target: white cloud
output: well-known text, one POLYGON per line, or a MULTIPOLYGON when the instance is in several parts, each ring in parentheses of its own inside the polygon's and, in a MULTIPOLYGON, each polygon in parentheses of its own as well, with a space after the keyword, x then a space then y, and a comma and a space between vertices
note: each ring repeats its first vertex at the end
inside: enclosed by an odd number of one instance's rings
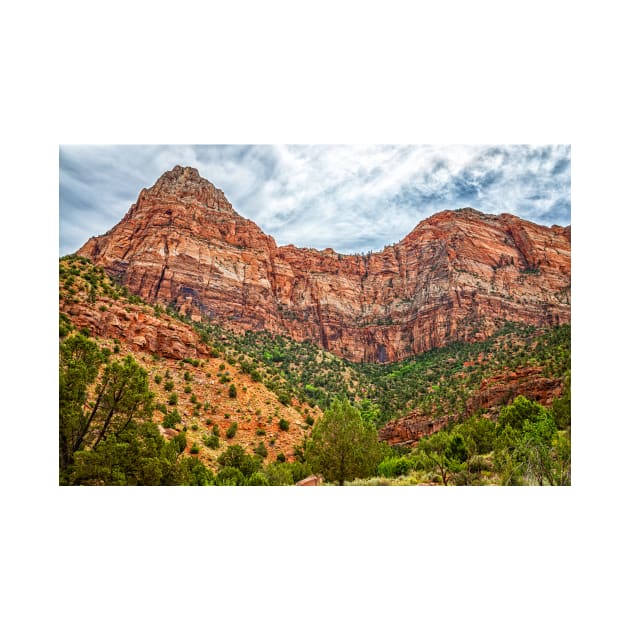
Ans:
POLYGON ((541 223, 570 223, 570 146, 501 145, 494 147, 475 145, 420 146, 408 145, 279 145, 145 146, 63 146, 60 151, 60 253, 74 251, 91 236, 105 232, 122 217, 143 187, 150 187, 163 172, 178 164, 192 166, 224 192, 238 213, 255 221, 279 243, 321 248, 329 246, 344 253, 379 249, 404 237, 421 219, 443 209, 470 205, 489 213, 510 212, 541 223))

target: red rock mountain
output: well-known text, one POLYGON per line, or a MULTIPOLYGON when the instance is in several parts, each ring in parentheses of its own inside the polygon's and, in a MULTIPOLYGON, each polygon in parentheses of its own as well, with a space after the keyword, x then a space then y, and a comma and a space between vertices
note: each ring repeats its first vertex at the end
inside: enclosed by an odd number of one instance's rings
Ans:
POLYGON ((236 213, 222 192, 200 176, 196 169, 178 166, 161 176, 151 188, 143 190, 124 218, 105 235, 92 238, 76 253, 91 259, 145 300, 174 306, 195 319, 207 318, 241 329, 266 329, 300 340, 312 339, 333 353, 354 361, 394 361, 457 340, 480 340, 493 333, 505 319, 541 326, 570 322, 570 227, 542 227, 509 214, 487 215, 470 208, 443 211, 419 223, 413 231, 396 244, 368 255, 341 255, 330 249, 321 251, 278 245, 255 224, 236 213))

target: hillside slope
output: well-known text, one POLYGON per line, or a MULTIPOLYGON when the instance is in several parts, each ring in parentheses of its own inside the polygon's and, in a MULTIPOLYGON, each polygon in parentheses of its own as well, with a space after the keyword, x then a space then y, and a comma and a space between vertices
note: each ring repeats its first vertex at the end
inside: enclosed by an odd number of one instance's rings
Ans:
POLYGON ((130 354, 148 373, 156 404, 153 419, 165 437, 170 438, 184 430, 187 434, 187 454, 194 445, 199 448, 198 458, 215 470, 218 454, 229 444, 240 444, 250 453, 262 443, 266 449, 265 461, 273 461, 282 453, 287 460, 292 460, 295 447, 301 445, 309 427, 305 419, 319 417, 318 410, 289 399, 281 403, 276 394, 240 370, 233 359, 228 360, 215 349, 204 342, 191 326, 165 313, 162 309, 149 306, 109 279, 103 272, 84 259, 69 257, 60 261, 59 307, 61 320, 60 334, 67 335, 73 329, 82 331, 119 356, 130 354), (226 435, 233 422, 237 425, 234 437, 228 439, 226 435), (212 442, 214 433, 219 435, 218 445, 211 447, 205 445, 212 442), (286 422, 287 430, 280 429, 280 421, 286 422), (230 395, 231 385, 236 393, 230 395))

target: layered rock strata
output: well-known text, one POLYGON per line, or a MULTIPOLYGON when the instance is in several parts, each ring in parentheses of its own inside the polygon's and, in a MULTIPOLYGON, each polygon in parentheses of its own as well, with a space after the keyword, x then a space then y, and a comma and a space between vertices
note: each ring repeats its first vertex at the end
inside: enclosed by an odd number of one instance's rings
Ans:
POLYGON ((355 361, 385 362, 398 360, 456 340, 476 341, 485 338, 508 320, 544 327, 570 321, 570 227, 536 225, 509 214, 487 215, 470 208, 443 211, 419 223, 414 230, 399 242, 377 253, 350 255, 278 245, 255 224, 236 213, 224 195, 193 168, 179 166, 161 176, 153 187, 143 190, 122 221, 104 235, 92 238, 77 252, 101 266, 144 300, 172 306, 198 320, 206 319, 241 329, 265 330, 290 336, 299 341, 310 339, 339 356, 355 361))

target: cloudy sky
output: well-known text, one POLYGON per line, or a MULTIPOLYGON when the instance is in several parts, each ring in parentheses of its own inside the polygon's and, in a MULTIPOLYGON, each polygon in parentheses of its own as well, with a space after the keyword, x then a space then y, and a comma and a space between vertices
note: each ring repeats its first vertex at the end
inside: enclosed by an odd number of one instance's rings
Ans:
POLYGON ((441 210, 470 206, 487 213, 509 212, 544 225, 570 225, 570 170, 571 154, 569 145, 429 145, 165 145, 65 145, 60 147, 60 256, 76 251, 90 236, 104 233, 122 218, 143 187, 150 187, 163 172, 179 165, 196 167, 201 175, 223 190, 237 212, 254 221, 281 245, 291 243, 301 247, 332 248, 341 253, 376 251, 403 238, 419 221, 441 210))

